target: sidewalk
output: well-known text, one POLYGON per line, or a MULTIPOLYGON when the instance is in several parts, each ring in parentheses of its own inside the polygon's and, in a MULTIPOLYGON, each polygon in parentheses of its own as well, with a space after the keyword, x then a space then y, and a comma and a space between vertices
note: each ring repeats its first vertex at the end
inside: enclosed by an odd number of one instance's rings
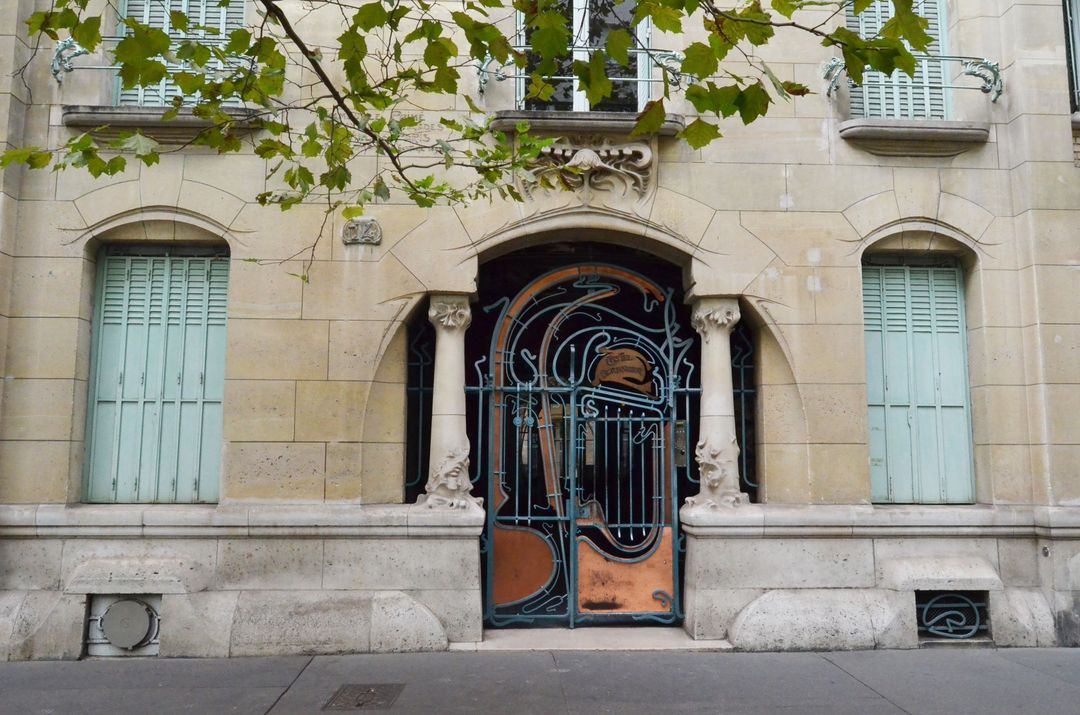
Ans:
POLYGON ((392 707, 379 709, 389 713, 476 713, 617 715, 672 713, 783 713, 792 715, 979 714, 1016 713, 1066 715, 1080 712, 1080 649, 934 649, 917 651, 874 651, 814 654, 752 654, 725 652, 525 651, 186 660, 102 660, 0 664, 0 713, 6 715, 50 714, 169 715, 174 713, 286 715, 330 712, 363 713, 377 710, 322 710, 324 706, 344 684, 404 684, 392 707))

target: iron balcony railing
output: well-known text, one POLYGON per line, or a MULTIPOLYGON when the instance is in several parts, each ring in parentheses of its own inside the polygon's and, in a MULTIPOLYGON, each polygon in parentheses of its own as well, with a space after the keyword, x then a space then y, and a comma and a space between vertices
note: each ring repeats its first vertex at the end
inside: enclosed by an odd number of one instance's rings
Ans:
MULTIPOLYGON (((899 71, 891 75, 866 68, 862 84, 858 86, 849 78, 848 83, 851 88, 861 87, 864 105, 869 105, 872 97, 880 97, 884 116, 918 116, 917 108, 935 106, 939 101, 944 107, 947 90, 978 90, 990 96, 992 102, 997 102, 1004 90, 1004 83, 998 63, 989 59, 955 55, 927 55, 915 53, 916 72, 913 78, 899 71), (960 83, 956 81, 963 77, 973 77, 979 83, 960 83)), ((823 76, 827 83, 826 96, 834 97, 847 73, 843 58, 833 57, 824 67, 823 76)))
MULTIPOLYGON (((682 82, 681 65, 684 55, 674 50, 632 48, 627 53, 637 61, 637 73, 624 76, 608 76, 612 82, 618 84, 629 83, 637 85, 637 95, 642 106, 649 100, 659 98, 653 92, 653 87, 667 85, 680 89, 682 82)), ((529 72, 512 64, 502 64, 489 57, 478 66, 478 92, 483 96, 491 79, 500 82, 512 80, 516 83, 516 108, 524 109, 529 72)), ((570 47, 569 59, 587 59, 591 53, 601 48, 590 46, 576 45, 570 47)), ((577 82, 575 75, 557 75, 549 78, 550 83, 577 82)), ((531 52, 531 46, 525 44, 513 45, 515 51, 525 53, 531 52)))
MULTIPOLYGON (((78 58, 92 54, 70 37, 60 41, 55 48, 51 64, 51 73, 58 84, 62 83, 65 74, 78 70, 108 71, 116 74, 120 68, 115 64, 95 64, 87 62, 75 62, 78 58)), ((117 105, 169 105, 173 96, 182 95, 178 87, 166 78, 154 86, 124 90, 117 74, 114 100, 117 105)), ((241 57, 213 57, 203 70, 209 74, 224 73, 239 67, 248 60, 241 57)), ((171 36, 173 44, 172 53, 183 43, 190 41, 213 47, 224 47, 229 41, 227 37, 215 37, 175 35, 171 36)), ((194 69, 192 64, 177 59, 172 54, 161 58, 172 72, 194 69)), ((114 46, 122 40, 124 36, 108 36, 102 38, 102 47, 114 46)), ((226 106, 238 106, 242 103, 237 99, 231 99, 222 103, 226 106)), ((186 104, 195 98, 185 98, 186 104)))

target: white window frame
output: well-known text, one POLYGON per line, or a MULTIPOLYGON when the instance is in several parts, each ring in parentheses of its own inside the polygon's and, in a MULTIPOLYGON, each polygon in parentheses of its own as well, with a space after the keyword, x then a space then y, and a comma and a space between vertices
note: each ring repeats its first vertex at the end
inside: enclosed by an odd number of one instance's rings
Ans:
MULTIPOLYGON (((630 52, 637 55, 637 111, 642 111, 651 99, 652 76, 653 64, 647 50, 651 48, 651 21, 645 19, 635 27, 638 46, 646 49, 631 48, 630 52)), ((590 19, 589 0, 573 0, 571 36, 570 44, 573 49, 571 59, 589 62, 591 49, 588 36, 590 19)), ((575 76, 571 77, 573 102, 572 111, 587 112, 591 110, 586 94, 580 87, 580 80, 575 76)), ((527 73, 520 73, 516 80, 516 104, 518 109, 524 109, 529 78, 527 73)), ((528 47, 523 13, 516 13, 516 36, 515 45, 519 47, 528 47)))

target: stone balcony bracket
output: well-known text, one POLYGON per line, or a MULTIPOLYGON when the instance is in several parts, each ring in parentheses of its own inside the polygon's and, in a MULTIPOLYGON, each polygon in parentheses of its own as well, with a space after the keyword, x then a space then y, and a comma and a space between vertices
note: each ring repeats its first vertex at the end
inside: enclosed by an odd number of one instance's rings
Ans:
MULTIPOLYGON (((531 131, 539 134, 556 135, 595 135, 600 134, 629 136, 637 121, 637 114, 628 112, 548 111, 505 110, 495 112, 491 124, 491 129, 512 133, 516 132, 517 126, 523 122, 528 124, 531 131)), ((676 114, 668 114, 656 135, 667 137, 674 136, 684 129, 687 123, 684 116, 676 114)))
POLYGON ((944 157, 955 156, 986 143, 990 136, 990 124, 977 122, 936 120, 904 120, 884 118, 860 118, 845 121, 840 124, 838 132, 841 138, 860 149, 879 156, 944 157))
MULTIPOLYGON (((190 141, 202 131, 212 126, 212 122, 194 115, 190 108, 183 108, 173 120, 163 121, 162 116, 170 107, 136 106, 64 105, 61 110, 61 119, 64 126, 88 130, 102 129, 93 133, 101 138, 115 138, 122 132, 138 129, 141 133, 163 143, 176 143, 190 141)), ((235 107, 227 107, 222 109, 242 129, 249 129, 258 110, 235 107)))

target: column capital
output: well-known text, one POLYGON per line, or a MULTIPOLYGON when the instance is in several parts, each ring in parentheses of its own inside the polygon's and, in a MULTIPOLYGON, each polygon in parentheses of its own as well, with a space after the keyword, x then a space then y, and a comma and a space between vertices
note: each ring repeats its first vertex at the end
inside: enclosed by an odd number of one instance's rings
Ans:
POLYGON ((725 336, 729 334, 741 317, 737 299, 729 297, 703 297, 695 300, 692 307, 691 326, 701 335, 703 340, 707 343, 712 335, 722 331, 725 336))
POLYGON ((430 298, 428 313, 429 321, 435 326, 436 330, 444 329, 448 331, 465 330, 471 323, 471 311, 468 296, 459 294, 432 294, 430 298))

